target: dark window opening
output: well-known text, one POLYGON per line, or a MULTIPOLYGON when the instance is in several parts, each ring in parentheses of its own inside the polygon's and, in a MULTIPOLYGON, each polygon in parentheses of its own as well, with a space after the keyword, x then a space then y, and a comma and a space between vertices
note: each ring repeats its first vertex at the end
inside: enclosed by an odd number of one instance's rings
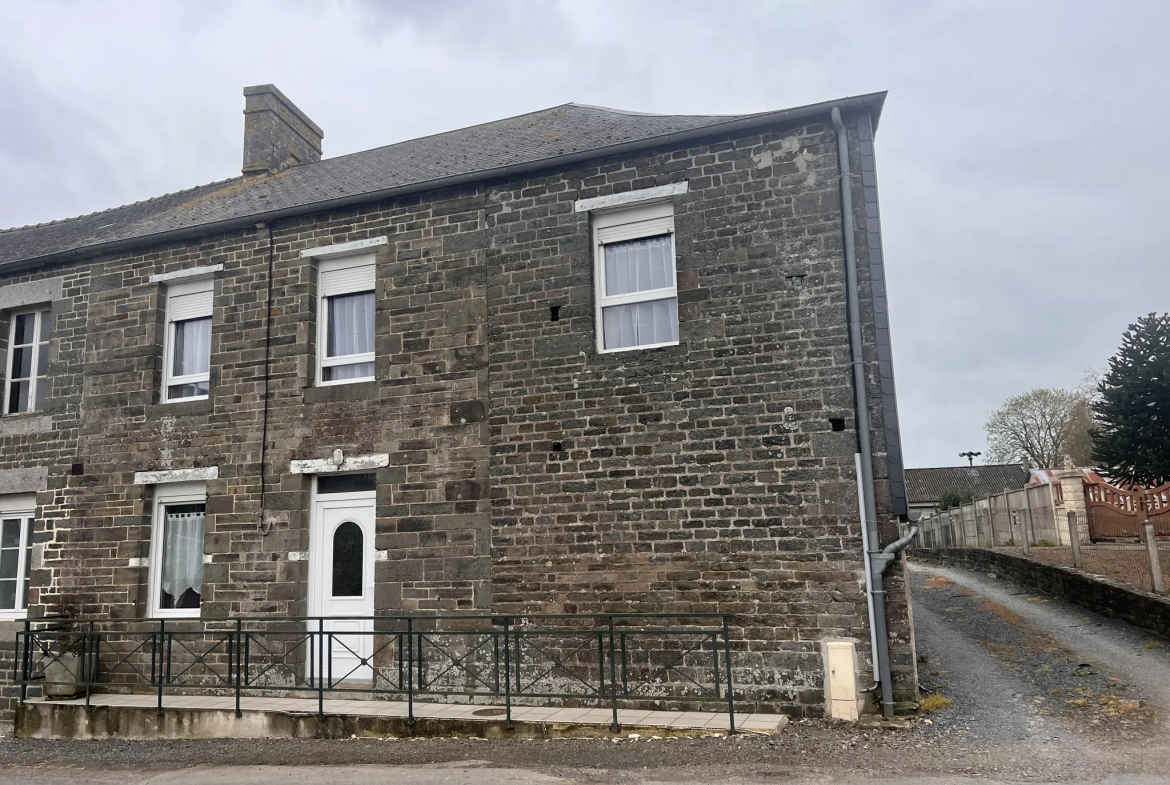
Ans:
POLYGON ((317 494, 347 493, 352 492, 374 491, 376 487, 376 473, 371 472, 367 473, 345 474, 330 474, 317 476, 317 494))
POLYGON ((557 441, 552 443, 551 448, 552 452, 564 452, 564 446, 562 442, 557 441))
POLYGON ((559 316, 561 305, 551 305, 550 308, 550 320, 554 322, 559 321, 560 315, 559 316))
POLYGON ((362 595, 363 569, 363 534, 359 525, 351 521, 347 521, 338 526, 333 535, 332 574, 332 597, 357 597, 362 595))
POLYGON ((71 475, 75 476, 79 476, 84 475, 84 463, 79 462, 75 463, 72 463, 70 471, 71 475))
POLYGON ((846 430, 846 423, 844 418, 830 418, 829 421, 832 431, 838 432, 846 430))

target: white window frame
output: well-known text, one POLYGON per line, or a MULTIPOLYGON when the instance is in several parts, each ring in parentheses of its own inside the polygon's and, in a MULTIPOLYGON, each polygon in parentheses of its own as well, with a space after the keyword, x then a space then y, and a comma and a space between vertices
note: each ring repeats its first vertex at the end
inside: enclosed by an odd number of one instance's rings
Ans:
POLYGON ((210 394, 210 355, 208 372, 175 376, 173 372, 174 352, 176 341, 176 326, 178 322, 199 319, 212 319, 212 332, 214 335, 213 303, 214 291, 214 278, 203 277, 166 286, 166 318, 162 401, 166 403, 208 399, 210 394), (170 397, 170 388, 176 385, 208 382, 209 394, 183 397, 170 397))
MULTIPOLYGON (((199 608, 189 609, 164 609, 158 606, 161 592, 162 546, 162 535, 165 524, 165 508, 170 505, 206 503, 206 482, 183 482, 156 485, 152 510, 152 519, 148 585, 150 594, 149 603, 150 618, 199 618, 202 610, 202 599, 199 608)), ((206 543, 206 511, 205 513, 204 543, 206 543)))
POLYGON ((376 377, 376 371, 369 376, 325 381, 323 372, 326 368, 375 362, 376 351, 329 358, 326 354, 328 341, 329 297, 368 292, 375 292, 375 312, 376 308, 376 261, 373 251, 354 254, 321 260, 318 264, 318 296, 316 368, 316 386, 329 386, 373 381, 376 377))
POLYGON ((16 603, 19 607, 12 609, 0 609, 0 620, 19 620, 27 617, 27 597, 22 596, 24 577, 30 566, 27 562, 28 549, 25 545, 35 524, 36 510, 36 494, 14 494, 0 496, 0 518, 18 518, 22 520, 18 553, 16 603))
POLYGON ((10 312, 7 351, 2 416, 23 416, 39 413, 43 410, 36 408, 38 377, 43 375, 49 384, 47 371, 41 375, 39 365, 39 347, 43 333, 43 313, 48 310, 52 319, 51 304, 44 304, 38 307, 24 308, 10 312), (30 407, 27 411, 9 413, 14 355, 15 330, 18 316, 34 314, 34 340, 32 346, 31 370, 29 395, 30 407))
POLYGON ((673 203, 668 200, 592 213, 595 272, 595 326, 598 353, 610 353, 641 350, 678 345, 678 340, 637 346, 608 349, 604 343, 603 309, 612 306, 673 298, 677 299, 677 261, 673 203), (672 276, 671 286, 615 296, 605 296, 605 263, 604 248, 605 244, 665 235, 669 235, 672 276))

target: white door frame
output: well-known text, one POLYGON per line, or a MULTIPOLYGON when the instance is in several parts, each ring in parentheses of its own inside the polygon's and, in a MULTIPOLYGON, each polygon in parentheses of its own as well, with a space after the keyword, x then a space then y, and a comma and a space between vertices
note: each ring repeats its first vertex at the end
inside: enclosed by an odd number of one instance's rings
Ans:
MULTIPOLYGON (((372 616, 374 612, 374 525, 375 491, 318 494, 316 479, 314 479, 311 495, 308 596, 308 615, 312 617, 330 617, 331 566, 326 559, 332 553, 331 540, 332 530, 326 533, 323 512, 327 510, 362 509, 368 513, 364 516, 353 516, 363 531, 362 597, 346 598, 345 605, 360 606, 359 612, 347 611, 339 616, 372 616)), ((373 677, 372 668, 358 664, 357 657, 370 657, 373 650, 373 635, 339 636, 333 643, 333 677, 336 681, 349 673, 348 680, 367 680, 373 677)), ((354 624, 324 622, 324 630, 338 629, 339 625, 365 633, 373 633, 373 624, 371 619, 354 624)), ((318 632, 318 621, 308 621, 308 632, 318 632)), ((307 670, 308 674, 315 672, 317 663, 310 663, 307 670)), ((315 658, 322 654, 315 651, 315 658)))

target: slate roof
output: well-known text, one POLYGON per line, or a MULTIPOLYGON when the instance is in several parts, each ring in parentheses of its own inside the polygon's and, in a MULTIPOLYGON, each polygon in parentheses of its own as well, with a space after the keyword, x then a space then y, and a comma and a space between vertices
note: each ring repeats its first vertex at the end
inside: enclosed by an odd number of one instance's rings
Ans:
POLYGON ((973 494, 976 499, 1014 489, 1022 488, 1028 483, 1029 475, 1022 464, 1003 464, 968 467, 908 468, 904 470, 909 504, 934 504, 948 491, 973 494))
POLYGON ((0 266, 19 266, 190 236, 366 201, 516 173, 689 138, 730 132, 789 119, 827 114, 834 105, 846 110, 866 106, 877 120, 886 93, 877 93, 786 110, 748 115, 649 115, 570 103, 553 108, 294 167, 273 175, 247 179, 237 177, 93 214, 0 232, 0 266))

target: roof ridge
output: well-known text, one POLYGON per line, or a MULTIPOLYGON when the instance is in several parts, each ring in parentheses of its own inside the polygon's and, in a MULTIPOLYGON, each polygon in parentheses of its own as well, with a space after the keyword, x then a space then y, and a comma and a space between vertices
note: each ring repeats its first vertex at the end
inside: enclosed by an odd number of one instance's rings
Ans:
POLYGON ((700 117, 733 118, 745 117, 756 113, 736 114, 703 114, 693 115, 670 113, 660 113, 640 112, 629 110, 618 109, 610 107, 575 102, 571 102, 566 105, 603 111, 618 115, 644 117, 700 117))
POLYGON ((170 197, 177 196, 213 186, 222 185, 238 179, 243 180, 242 174, 220 180, 214 181, 179 190, 92 212, 49 221, 0 229, 0 234, 4 234, 62 224, 89 218, 135 206, 159 201, 170 197))
MULTIPOLYGON (((638 112, 575 102, 561 104, 515 115, 415 137, 302 164, 295 166, 299 170, 307 170, 317 164, 341 160, 352 156, 361 155, 407 143, 424 140, 516 119, 546 113, 566 107, 575 107, 602 111, 617 115, 643 117, 676 117, 737 118, 747 117, 758 113, 740 114, 711 114, 689 115, 638 112)), ((244 179, 241 175, 223 179, 92 212, 48 221, 0 229, 0 235, 22 231, 64 224, 139 205, 143 205, 206 188, 244 179)))
POLYGON ((978 466, 970 466, 966 467, 958 466, 915 467, 905 469, 905 471, 920 471, 950 469, 968 469, 1014 467, 1023 467, 1022 462, 1013 462, 1015 463, 992 464, 982 464, 978 466))
POLYGON ((565 107, 578 105, 571 102, 567 102, 558 105, 515 115, 456 128, 415 137, 327 158, 322 158, 317 161, 296 165, 295 169, 302 170, 315 165, 364 154, 411 142, 414 142, 499 123, 520 118, 544 113, 565 107))
POLYGON ((844 110, 879 112, 884 92, 747 115, 649 115, 578 104, 571 102, 418 137, 292 167, 275 174, 254 178, 232 177, 80 215, 0 230, 0 268, 87 257, 101 250, 109 251, 247 226, 259 220, 279 219, 351 206, 376 199, 396 198, 421 191, 458 186, 492 177, 514 177, 546 169, 716 135, 747 133, 772 124, 811 120, 839 105, 844 110))

